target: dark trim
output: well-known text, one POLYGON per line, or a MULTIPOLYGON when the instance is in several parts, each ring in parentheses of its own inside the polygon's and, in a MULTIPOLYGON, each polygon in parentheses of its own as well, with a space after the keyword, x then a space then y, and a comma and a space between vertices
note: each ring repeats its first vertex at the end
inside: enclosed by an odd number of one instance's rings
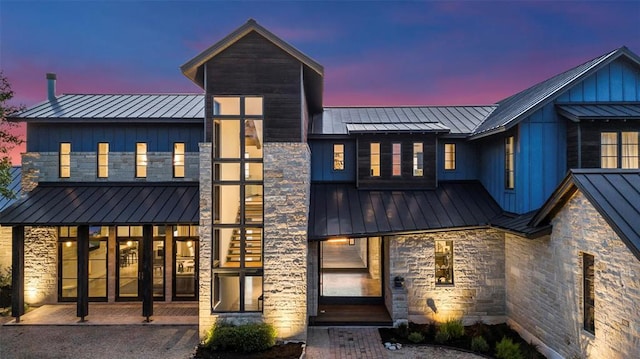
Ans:
POLYGON ((142 309, 142 316, 146 317, 146 322, 150 322, 150 318, 153 314, 153 226, 148 224, 143 226, 142 250, 140 252, 142 267, 140 270, 139 279, 141 279, 142 309))
POLYGON ((198 273, 199 263, 199 237, 174 237, 172 247, 173 247, 171 261, 172 259, 172 301, 197 301, 199 297, 199 277, 198 273), (193 241, 194 249, 194 281, 195 279, 194 288, 194 297, 178 296, 176 294, 176 284, 177 270, 176 266, 177 248, 176 243, 180 241, 189 241, 189 240, 193 241))
POLYGON ((24 314, 24 226, 14 226, 12 229, 12 316, 16 318, 16 323, 20 323, 20 316, 24 314))
POLYGON ((88 279, 89 263, 88 259, 89 255, 89 225, 82 225, 77 227, 77 236, 78 234, 77 243, 77 316, 81 318, 80 321, 84 323, 85 317, 89 314, 88 295, 88 279))

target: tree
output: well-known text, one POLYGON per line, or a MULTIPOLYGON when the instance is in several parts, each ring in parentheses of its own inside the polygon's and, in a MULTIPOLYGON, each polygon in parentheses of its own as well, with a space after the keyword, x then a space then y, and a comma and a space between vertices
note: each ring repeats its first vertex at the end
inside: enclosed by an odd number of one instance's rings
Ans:
POLYGON ((0 195, 9 198, 15 198, 16 194, 8 188, 11 183, 11 170, 12 166, 9 154, 10 150, 24 141, 12 133, 12 129, 16 128, 17 124, 12 122, 8 122, 7 118, 24 109, 24 105, 13 105, 8 102, 13 98, 14 93, 8 80, 0 69, 0 195))

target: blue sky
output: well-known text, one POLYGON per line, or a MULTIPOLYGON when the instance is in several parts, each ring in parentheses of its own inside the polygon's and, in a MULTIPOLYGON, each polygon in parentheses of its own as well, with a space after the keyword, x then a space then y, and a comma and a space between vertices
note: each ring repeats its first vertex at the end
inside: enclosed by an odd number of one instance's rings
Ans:
POLYGON ((320 63, 325 67, 325 105, 402 105, 487 104, 495 102, 542 80, 623 45, 640 54, 640 1, 441 1, 162 1, 158 0, 30 1, 0 0, 0 67, 13 85, 16 102, 30 106, 46 98, 45 72, 55 72, 58 76, 58 93, 132 93, 201 92, 178 70, 181 65, 251 18, 320 63))

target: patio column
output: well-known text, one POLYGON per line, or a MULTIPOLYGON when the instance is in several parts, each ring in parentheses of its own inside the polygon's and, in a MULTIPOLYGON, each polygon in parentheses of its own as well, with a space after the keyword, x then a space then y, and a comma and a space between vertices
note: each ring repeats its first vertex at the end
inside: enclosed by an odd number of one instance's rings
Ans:
POLYGON ((143 302, 142 315, 146 317, 146 321, 149 322, 150 318, 153 314, 153 225, 144 225, 143 230, 142 251, 141 255, 142 265, 141 273, 142 285, 142 298, 143 302))
POLYGON ((12 316, 16 318, 16 323, 20 323, 20 317, 24 312, 24 226, 13 226, 12 229, 12 316))
POLYGON ((81 322, 85 322, 85 318, 88 314, 88 299, 89 295, 88 290, 88 271, 89 263, 88 259, 89 255, 89 226, 84 225, 78 226, 77 233, 78 236, 77 241, 77 316, 81 318, 81 322))

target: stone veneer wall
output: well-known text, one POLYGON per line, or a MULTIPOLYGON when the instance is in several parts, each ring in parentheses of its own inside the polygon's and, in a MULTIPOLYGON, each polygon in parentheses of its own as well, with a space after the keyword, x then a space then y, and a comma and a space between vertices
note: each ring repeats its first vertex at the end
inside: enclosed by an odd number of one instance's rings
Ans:
POLYGON ((12 227, 8 226, 0 226, 0 271, 3 271, 7 268, 11 268, 12 262, 12 227))
POLYGON ((23 174, 30 169, 37 169, 40 182, 53 181, 86 182, 103 181, 182 181, 197 181, 199 177, 198 153, 185 153, 185 178, 173 178, 173 154, 169 152, 148 152, 147 177, 143 179, 135 178, 135 152, 109 152, 109 176, 105 178, 97 178, 97 156, 95 152, 71 152, 71 178, 59 178, 59 152, 35 152, 22 154, 23 174))
POLYGON ((57 232, 55 227, 25 227, 25 231, 24 248, 25 248, 24 261, 25 266, 24 273, 25 303, 32 305, 37 305, 57 302, 57 232))
MULTIPOLYGON (((400 235, 385 239, 385 247, 389 257, 387 282, 392 286, 394 277, 399 276, 405 278, 406 296, 409 321, 421 323, 432 321, 441 322, 451 319, 460 319, 470 324, 480 319, 488 323, 505 322, 505 289, 504 266, 505 261, 504 242, 504 233, 489 229, 479 229, 431 233, 400 235), (436 286, 435 269, 435 240, 452 240, 454 249, 454 285, 436 286)), ((393 291, 393 296, 402 299, 404 292, 393 291)), ((397 322, 402 318, 393 318, 397 322)))
POLYGON ((263 286, 263 313, 211 313, 211 274, 212 238, 211 227, 212 223, 211 154, 211 143, 200 144, 200 223, 199 314, 200 336, 203 337, 208 329, 219 319, 231 320, 237 323, 263 321, 271 324, 276 328, 279 338, 293 340, 306 340, 307 314, 307 241, 308 211, 310 198, 310 151, 306 143, 265 143, 263 148, 264 158, 264 223, 263 246, 264 269, 263 286))
POLYGON ((543 342, 541 349, 548 358, 640 358, 640 271, 640 260, 634 256, 583 194, 578 191, 552 221, 553 233, 541 239, 531 240, 507 234, 506 249, 507 310, 510 323, 521 331, 524 337, 532 336, 543 342), (582 252, 595 255, 595 336, 583 330, 582 285, 582 252))
POLYGON ((264 282, 263 286, 264 298, 264 315, 265 321, 275 326, 279 337, 289 339, 306 340, 307 318, 307 264, 308 246, 307 237, 310 196, 310 149, 306 143, 264 143, 264 254, 264 282))

